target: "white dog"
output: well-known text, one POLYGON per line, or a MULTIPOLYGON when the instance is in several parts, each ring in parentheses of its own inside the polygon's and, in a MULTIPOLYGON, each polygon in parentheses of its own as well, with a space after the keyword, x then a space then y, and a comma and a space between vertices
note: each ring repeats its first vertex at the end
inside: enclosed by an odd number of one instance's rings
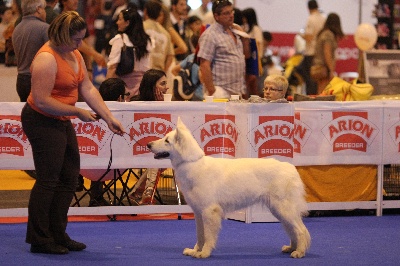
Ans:
POLYGON ((198 258, 208 258, 215 247, 223 218, 225 213, 245 208, 258 202, 265 204, 282 224, 290 239, 290 246, 282 246, 282 252, 291 253, 291 257, 298 258, 305 256, 305 252, 309 248, 311 240, 310 235, 302 220, 302 215, 307 214, 307 207, 304 195, 304 186, 296 169, 293 165, 273 159, 265 159, 249 158, 237 159, 215 158, 206 156, 186 126, 178 119, 177 128, 169 133, 162 139, 148 143, 148 148, 155 154, 154 158, 158 159, 169 158, 174 169, 178 185, 194 213, 196 223, 197 241, 193 249, 188 248, 184 249, 183 254, 198 258))

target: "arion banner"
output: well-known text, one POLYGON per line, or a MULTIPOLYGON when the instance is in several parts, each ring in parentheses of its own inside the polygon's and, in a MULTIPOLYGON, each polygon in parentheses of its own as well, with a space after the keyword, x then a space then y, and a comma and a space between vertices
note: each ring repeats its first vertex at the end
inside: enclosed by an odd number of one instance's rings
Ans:
MULTIPOLYGON (((83 122, 76 118, 72 119, 80 148, 82 169, 106 169, 112 157, 112 168, 170 167, 170 160, 155 160, 145 145, 150 141, 161 138, 175 128, 178 117, 182 119, 206 154, 210 156, 232 158, 250 157, 267 158, 271 157, 299 165, 362 164, 391 164, 399 163, 400 144, 400 114, 397 101, 363 101, 361 102, 307 102, 285 103, 232 103, 216 102, 212 103, 196 102, 106 102, 109 108, 125 127, 127 133, 123 136, 113 135, 103 120, 89 123, 83 122)), ((20 119, 20 113, 24 103, 11 103, 1 102, 0 107, 0 169, 33 169, 31 146, 23 131, 20 119)), ((85 103, 77 103, 81 108, 88 108, 85 103)))

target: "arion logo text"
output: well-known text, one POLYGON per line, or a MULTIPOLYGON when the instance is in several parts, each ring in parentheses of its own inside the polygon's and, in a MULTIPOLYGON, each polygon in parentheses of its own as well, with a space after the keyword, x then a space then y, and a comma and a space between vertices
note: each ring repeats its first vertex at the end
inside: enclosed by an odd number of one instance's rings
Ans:
POLYGON ((75 118, 71 120, 77 136, 79 148, 80 153, 93 155, 98 156, 99 154, 99 149, 102 149, 109 138, 113 133, 109 130, 107 125, 103 121, 89 122, 82 122, 79 118, 75 118))
POLYGON ((147 143, 164 137, 168 133, 174 129, 175 125, 171 121, 171 114, 160 114, 138 113, 134 113, 134 122, 128 126, 127 130, 128 130, 130 137, 130 142, 133 148, 133 155, 151 153, 147 147, 147 143))
POLYGON ((10 154, 18 156, 24 156, 24 152, 30 147, 30 143, 27 138, 22 128, 20 120, 20 116, 12 116, 2 115, 0 118, 0 154, 10 154))
POLYGON ((323 134, 333 148, 333 152, 344 150, 354 150, 363 152, 367 152, 367 147, 371 145, 373 141, 379 132, 378 127, 368 120, 368 112, 332 112, 333 119, 321 130, 323 134))
POLYGON ((293 156, 293 148, 294 120, 293 116, 259 116, 259 125, 250 131, 248 135, 250 142, 254 150, 258 152, 258 157, 260 158, 272 156, 277 155, 292 158, 293 156))
POLYGON ((198 129, 200 132, 200 146, 203 147, 205 154, 208 155, 222 154, 229 155, 235 158, 236 152, 236 146, 238 141, 239 131, 235 122, 235 115, 215 115, 205 114, 205 123, 198 129))
POLYGON ((389 129, 389 134, 394 143, 396 144, 398 148, 398 152, 400 153, 400 122, 399 120, 396 124, 392 125, 389 129))
POLYGON ((302 153, 301 152, 302 147, 304 147, 312 133, 312 131, 310 127, 302 121, 301 122, 300 114, 299 112, 295 112, 294 128, 293 137, 294 148, 294 152, 298 153, 302 153))

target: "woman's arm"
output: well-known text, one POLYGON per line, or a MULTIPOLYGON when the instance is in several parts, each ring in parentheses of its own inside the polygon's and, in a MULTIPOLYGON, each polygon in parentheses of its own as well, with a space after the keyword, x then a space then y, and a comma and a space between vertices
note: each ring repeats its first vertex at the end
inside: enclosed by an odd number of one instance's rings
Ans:
POLYGON ((106 66, 105 58, 92 47, 88 44, 87 44, 85 40, 84 40, 78 49, 81 53, 83 53, 88 56, 93 58, 94 61, 100 66, 106 66))
POLYGON ((188 52, 188 48, 186 44, 175 29, 171 26, 172 27, 169 27, 168 31, 170 34, 172 43, 177 47, 175 48, 174 49, 175 55, 184 54, 188 52))
MULTIPOLYGON (((92 110, 101 118, 105 121, 112 132, 122 135, 125 131, 123 127, 119 121, 114 117, 104 102, 99 92, 90 80, 86 71, 86 67, 84 67, 85 76, 83 81, 79 87, 79 91, 85 101, 92 110)), ((81 63, 83 67, 85 65, 82 58, 81 63)))
POLYGON ((200 58, 200 67, 201 79, 207 92, 208 92, 208 95, 213 95, 215 92, 215 88, 214 86, 212 73, 211 66, 211 61, 205 60, 207 59, 200 58))
POLYGON ((264 49, 263 44, 264 46, 263 39, 263 34, 261 28, 259 26, 255 25, 253 30, 254 30, 255 34, 255 38, 257 45, 259 59, 260 58, 263 56, 264 49))
POLYGON ((332 47, 331 43, 327 42, 324 42, 323 49, 324 57, 326 66, 328 67, 330 77, 332 77, 334 76, 335 68, 335 63, 334 56, 332 52, 332 47))
POLYGON ((172 55, 167 55, 165 62, 165 67, 164 72, 166 72, 167 73, 170 67, 174 60, 174 56, 172 55))
POLYGON ((177 76, 180 70, 181 70, 181 66, 180 64, 176 64, 171 70, 171 73, 175 76, 177 76))
POLYGON ((117 35, 110 41, 111 45, 111 50, 109 56, 109 61, 107 64, 107 70, 106 79, 110 78, 114 78, 118 77, 116 74, 116 69, 120 61, 121 53, 121 49, 123 46, 123 41, 121 37, 121 35, 117 35))
POLYGON ((112 64, 114 65, 109 65, 107 68, 107 70, 106 79, 110 78, 114 78, 118 77, 116 73, 116 69, 118 64, 112 64))

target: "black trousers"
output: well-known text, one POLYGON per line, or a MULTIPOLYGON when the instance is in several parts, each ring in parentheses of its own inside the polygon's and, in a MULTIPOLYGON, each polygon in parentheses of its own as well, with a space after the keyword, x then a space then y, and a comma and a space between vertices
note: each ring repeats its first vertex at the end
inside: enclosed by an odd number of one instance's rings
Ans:
POLYGON ((63 121, 47 117, 35 111, 27 103, 23 109, 21 114, 21 118, 23 129, 29 140, 32 148, 34 164, 37 175, 36 181, 32 189, 29 201, 28 210, 28 221, 26 238, 26 242, 35 245, 40 245, 50 243, 63 243, 71 239, 66 232, 68 219, 67 215, 77 184, 80 167, 80 157, 76 135, 73 127, 71 121, 63 121))
POLYGON ((26 102, 31 90, 31 75, 29 74, 18 74, 17 76, 16 87, 17 93, 19 97, 21 102, 26 102))

